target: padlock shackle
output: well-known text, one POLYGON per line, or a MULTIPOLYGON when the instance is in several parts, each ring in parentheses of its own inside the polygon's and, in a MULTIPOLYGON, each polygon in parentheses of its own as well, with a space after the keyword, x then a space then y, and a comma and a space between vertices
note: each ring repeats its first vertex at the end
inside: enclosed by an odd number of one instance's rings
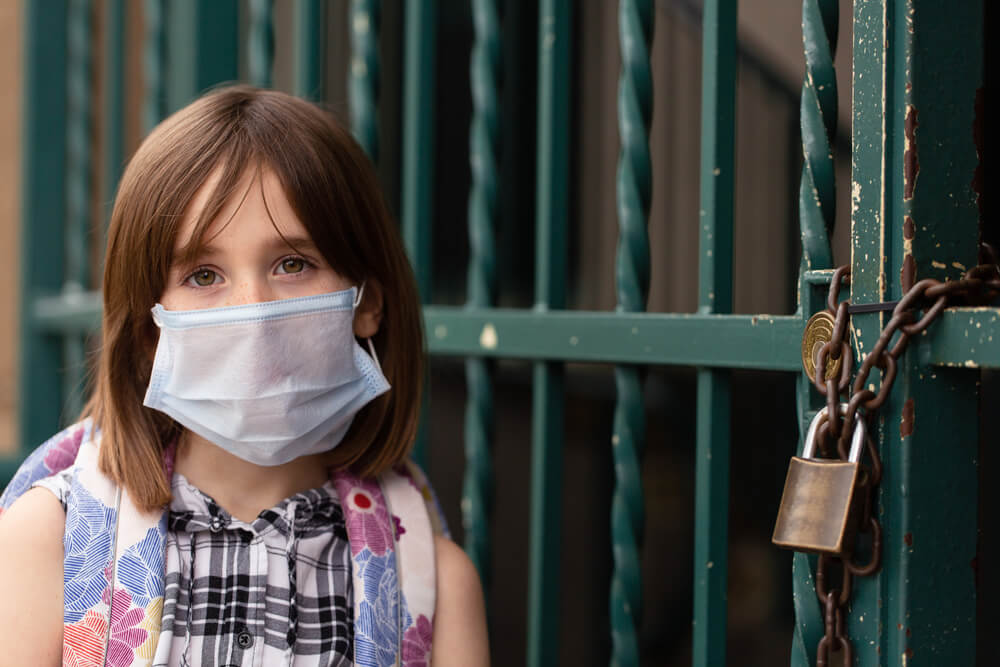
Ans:
MULTIPOLYGON (((807 459, 812 459, 815 451, 815 438, 819 425, 827 415, 827 408, 823 407, 813 418, 808 429, 803 447, 802 458, 807 459)), ((865 440, 865 421, 859 416, 855 421, 854 431, 852 435, 851 446, 849 453, 848 461, 852 463, 858 463, 865 440)), ((839 410, 842 415, 847 415, 848 403, 839 403, 839 410)))

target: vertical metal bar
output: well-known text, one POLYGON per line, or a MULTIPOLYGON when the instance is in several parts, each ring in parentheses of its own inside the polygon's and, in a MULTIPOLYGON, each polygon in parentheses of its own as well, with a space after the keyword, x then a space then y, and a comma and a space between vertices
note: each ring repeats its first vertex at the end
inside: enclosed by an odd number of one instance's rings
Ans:
MULTIPOLYGON (((402 196, 402 235, 415 275, 422 303, 430 303, 432 289, 432 244, 434 149, 434 95, 429 92, 435 90, 437 0, 426 0, 418 3, 407 3, 405 7, 405 46, 402 196)), ((412 456, 418 464, 426 465, 426 417, 429 383, 426 382, 422 415, 412 456)))
POLYGON ((274 56, 274 33, 272 0, 249 0, 249 28, 248 73, 251 84, 263 88, 270 88, 272 84, 272 75, 274 56))
MULTIPOLYGON (((104 79, 104 88, 103 111, 104 116, 103 149, 104 154, 102 198, 106 208, 104 219, 105 230, 111 214, 117 186, 124 164, 124 117, 123 113, 124 97, 125 30, 125 0, 105 0, 104 13, 105 28, 104 79)), ((105 233, 98 242, 103 264, 104 242, 105 233)))
POLYGON ((323 99, 322 59, 323 45, 322 36, 324 28, 324 4, 318 0, 298 0, 294 6, 294 26, 293 30, 294 56, 294 91, 297 96, 313 100, 323 99))
MULTIPOLYGON (((499 131, 499 110, 497 84, 500 68, 501 45, 499 19, 494 0, 474 0, 472 7, 475 32, 470 71, 473 109, 470 131, 470 162, 472 182, 468 206, 468 221, 470 252, 467 289, 467 305, 475 307, 491 306, 494 300, 496 255, 494 223, 498 182, 497 156, 499 131)), ((464 477, 462 506, 466 549, 477 568, 487 591, 490 579, 490 552, 489 535, 492 494, 491 438, 493 425, 492 367, 481 357, 465 361, 468 396, 465 417, 466 472, 464 477)), ((496 332, 488 326, 483 329, 481 340, 484 345, 496 346, 496 332)))
MULTIPOLYGON (((66 275, 62 292, 68 296, 79 295, 89 284, 88 242, 91 230, 90 199, 93 172, 91 168, 91 99, 92 77, 91 72, 92 50, 91 45, 93 0, 70 0, 68 11, 67 49, 68 53, 66 139, 67 163, 67 176, 66 225, 63 236, 66 249, 66 275)), ((83 336, 66 334, 63 339, 63 399, 66 419, 73 419, 81 411, 85 360, 83 336)))
POLYGON ((376 0, 351 0, 350 13, 351 47, 352 52, 349 76, 349 100, 351 123, 354 135, 374 163, 378 164, 378 99, 379 95, 380 67, 378 48, 380 13, 380 3, 376 0))
POLYGON ((144 38, 143 42, 144 72, 143 126, 145 133, 150 132, 166 114, 166 86, 165 79, 166 45, 165 7, 164 0, 144 0, 144 38))
POLYGON ((422 301, 428 304, 431 293, 431 234, 434 160, 434 101, 436 50, 435 46, 437 13, 436 0, 427 0, 419 3, 407 3, 405 10, 406 31, 405 84, 405 105, 403 137, 403 158, 402 227, 404 242, 414 269, 422 301))
MULTIPOLYGON (((804 281, 804 271, 832 268, 833 258, 829 240, 835 216, 835 174, 833 149, 836 135, 838 97, 833 58, 837 40, 839 9, 837 0, 802 0, 803 44, 806 66, 800 102, 800 124, 803 152, 803 163, 799 192, 799 220, 802 249, 799 282, 799 311, 806 319, 812 313, 804 308, 811 297, 807 292, 813 288, 804 281)), ((816 600, 813 559, 797 552, 793 559, 793 583, 796 617, 791 664, 799 665, 814 662, 817 642, 823 633, 822 615, 816 600)), ((812 383, 802 375, 797 380, 797 412, 800 425, 806 421, 810 404, 814 401, 812 383)))
MULTIPOLYGON (((699 311, 707 314, 732 312, 732 280, 735 122, 737 18, 737 0, 706 0, 703 15, 700 206, 699 311)), ((693 635, 692 664, 699 666, 723 666, 726 662, 729 476, 730 472, 730 374, 727 369, 698 369, 697 386, 697 411, 693 635)))
POLYGON ((38 296, 55 293, 62 287, 65 263, 65 247, 51 240, 62 238, 66 209, 66 134, 58 129, 66 126, 67 90, 65 85, 67 69, 67 0, 54 0, 46 3, 25 3, 23 8, 25 20, 22 169, 21 240, 20 384, 19 419, 22 456, 47 438, 59 423, 61 347, 58 337, 37 334, 34 322, 34 303, 38 296))
MULTIPOLYGON (((852 202, 852 300, 856 303, 897 299, 915 278, 955 278, 977 261, 979 195, 973 184, 978 162, 973 127, 985 121, 975 107, 983 85, 983 3, 974 2, 949 5, 919 0, 874 6, 854 5, 854 80, 852 202)), ((846 624, 860 665, 905 664, 912 662, 972 664, 976 661, 976 570, 977 546, 978 372, 970 369, 925 366, 913 344, 900 361, 896 383, 873 428, 879 444, 883 466, 878 515, 882 521, 883 565, 876 577, 855 578, 853 608, 846 624)), ((887 320, 884 314, 854 314, 851 326, 860 351, 870 350, 887 320)))
MULTIPOLYGON (((652 83, 650 53, 653 25, 653 9, 651 0, 621 0, 619 6, 619 37, 622 62, 617 101, 618 125, 621 146, 616 177, 616 192, 619 235, 616 255, 617 309, 620 313, 645 311, 650 267, 647 223, 651 196, 651 161, 649 145, 649 128, 652 111, 652 83)), ((638 628, 642 606, 639 552, 643 537, 644 511, 640 463, 645 441, 645 418, 639 367, 620 366, 615 368, 616 398, 612 440, 615 480, 611 511, 611 533, 614 567, 611 581, 609 605, 613 650, 610 664, 628 666, 639 664, 638 628)))
POLYGON ((829 239, 835 217, 835 173, 833 161, 833 149, 837 120, 837 89, 833 58, 837 40, 838 22, 838 0, 803 0, 803 39, 806 63, 800 106, 800 119, 804 158, 799 197, 800 228, 802 243, 802 265, 804 269, 823 269, 832 267, 832 256, 829 239))
MULTIPOLYGON (((569 118, 571 35, 571 6, 568 0, 542 0, 539 8, 537 157, 536 178, 536 231, 535 310, 564 309, 566 300, 567 228, 569 162, 569 118)), ((559 625, 559 564, 561 560, 562 480, 564 425, 564 371, 562 363, 538 362, 533 367, 530 563, 528 612, 527 665, 534 667, 557 664, 559 625)))
POLYGON ((164 66, 170 75, 164 82, 166 98, 164 112, 172 112, 186 105, 211 86, 220 82, 233 81, 239 78, 239 3, 235 0, 173 0, 169 5, 169 11, 164 18, 167 28, 164 66))

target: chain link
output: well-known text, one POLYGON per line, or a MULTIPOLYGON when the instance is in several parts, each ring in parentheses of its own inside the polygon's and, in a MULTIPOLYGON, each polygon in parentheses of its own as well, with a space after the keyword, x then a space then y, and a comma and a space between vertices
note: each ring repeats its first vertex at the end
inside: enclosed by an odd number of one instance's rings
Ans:
MULTIPOLYGON (((849 444, 858 419, 864 419, 869 427, 874 413, 888 400, 897 374, 898 360, 906 350, 910 339, 926 330, 948 305, 977 305, 990 302, 1000 296, 1000 269, 996 262, 996 255, 987 253, 988 264, 982 264, 967 271, 961 280, 944 282, 931 279, 921 280, 911 287, 894 308, 874 347, 862 360, 854 381, 849 382, 853 365, 852 347, 848 339, 849 323, 849 300, 839 301, 841 283, 850 283, 850 266, 841 266, 833 274, 827 300, 827 310, 834 318, 833 337, 816 352, 813 384, 826 399, 828 416, 817 429, 816 441, 823 456, 848 459, 849 444), (828 363, 841 359, 841 372, 839 378, 825 378, 828 363), (868 388, 871 372, 879 368, 879 387, 877 392, 868 388), (842 394, 849 395, 846 411, 839 409, 842 394)), ((854 577, 870 576, 880 568, 882 553, 882 531, 875 507, 882 471, 881 459, 874 439, 869 435, 864 446, 869 463, 861 463, 858 483, 861 507, 858 534, 870 535, 870 556, 867 563, 856 563, 854 549, 842 557, 823 555, 818 556, 815 580, 816 594, 824 608, 825 632, 817 647, 816 667, 829 665, 832 652, 839 651, 844 665, 853 665, 853 647, 844 629, 845 608, 850 601, 854 577), (837 569, 840 575, 839 587, 830 587, 837 569)))

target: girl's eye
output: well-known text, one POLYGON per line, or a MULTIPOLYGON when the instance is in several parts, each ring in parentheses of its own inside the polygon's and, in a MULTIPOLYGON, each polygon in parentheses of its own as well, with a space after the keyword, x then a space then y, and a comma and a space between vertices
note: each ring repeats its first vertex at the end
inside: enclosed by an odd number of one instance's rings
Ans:
POLYGON ((290 257, 281 261, 281 272, 289 274, 301 273, 306 267, 306 263, 304 259, 295 257, 290 257))
POLYGON ((189 276, 188 280, 201 287, 205 287, 210 286, 216 283, 218 275, 215 271, 208 269, 200 269, 189 276))

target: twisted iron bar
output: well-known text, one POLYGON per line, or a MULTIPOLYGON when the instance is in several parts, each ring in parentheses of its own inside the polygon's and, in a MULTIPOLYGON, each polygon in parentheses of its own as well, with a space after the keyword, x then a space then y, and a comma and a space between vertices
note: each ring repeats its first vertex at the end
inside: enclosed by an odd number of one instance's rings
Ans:
MULTIPOLYGON (((475 41, 471 52, 470 75, 473 111, 470 129, 470 163, 472 184, 468 204, 468 225, 470 252, 467 286, 467 302, 469 306, 484 307, 493 305, 495 289, 495 254, 494 223, 497 190, 498 102, 497 81, 499 76, 501 48, 499 18, 494 0, 474 0, 472 7, 475 30, 475 41)), ((462 505, 466 549, 477 568, 484 583, 488 587, 490 564, 489 525, 492 491, 491 436, 493 425, 493 398, 491 365, 483 359, 468 359, 465 364, 468 398, 465 416, 465 442, 466 462, 462 505)), ((489 346, 489 336, 496 333, 484 328, 482 343, 489 346)))
POLYGON ((838 0, 803 0, 802 28, 806 67, 800 103, 800 120, 804 159, 799 194, 799 210, 804 270, 832 268, 832 256, 829 237, 832 232, 835 216, 835 176, 833 152, 837 122, 837 86, 833 60, 838 34, 838 0))
MULTIPOLYGON (((801 270, 833 268, 833 261, 830 240, 835 217, 835 177, 833 148, 836 136, 838 95, 833 60, 837 40, 839 9, 837 0, 803 0, 802 9, 803 44, 806 64, 800 103, 800 123, 804 156, 799 195, 799 219, 802 249, 801 270)), ((824 620, 819 607, 812 602, 815 598, 813 573, 806 555, 796 553, 793 567, 793 595, 796 619, 792 651, 798 661, 815 659, 814 648, 824 631, 824 620)), ((797 408, 800 418, 807 402, 801 398, 808 392, 809 381, 800 376, 797 408)))
MULTIPOLYGON (((89 283, 88 240, 91 232, 90 197, 93 182, 91 128, 92 49, 91 45, 93 0, 71 0, 67 8, 67 105, 66 138, 67 163, 66 196, 67 203, 65 240, 66 256, 66 270, 63 291, 68 294, 80 294, 89 283)), ((63 351, 65 370, 63 377, 63 393, 66 413, 76 415, 82 407, 82 396, 84 368, 84 341, 81 335, 68 335, 63 338, 63 351)))
POLYGON ((377 162, 379 149, 378 132, 378 108, 380 66, 378 48, 380 5, 377 0, 352 0, 350 11, 350 27, 352 55, 349 76, 349 101, 351 122, 354 135, 373 162, 377 162))
MULTIPOLYGON (((653 23, 651 0, 621 0, 619 7, 619 32, 622 62, 617 101, 619 130, 621 146, 616 179, 617 206, 619 233, 616 257, 617 311, 636 312, 645 310, 650 268, 647 222, 651 195, 651 162, 649 146, 649 128, 652 111, 652 80, 649 56, 653 23)), ((632 365, 615 368, 616 398, 612 444, 615 473, 615 486, 611 510, 611 533, 614 564, 609 599, 613 651, 611 661, 612 665, 639 665, 639 649, 636 628, 640 621, 642 603, 639 558, 644 518, 640 463, 645 437, 645 428, 640 369, 632 365)))
POLYGON ((272 75, 274 56, 274 40, 273 7, 272 0, 249 0, 249 31, 248 72, 250 81, 253 85, 263 88, 272 88, 272 75))
POLYGON ((67 186, 66 283, 74 289, 81 290, 89 283, 89 269, 87 259, 87 241, 90 230, 90 193, 92 180, 91 159, 91 64, 92 56, 90 48, 92 0, 71 0, 68 6, 68 28, 67 117, 66 130, 67 152, 67 186))
POLYGON ((144 35, 143 62, 144 70, 143 128, 147 134, 156 126, 165 115, 166 105, 166 90, 164 73, 166 54, 165 13, 164 0, 144 0, 144 35))

